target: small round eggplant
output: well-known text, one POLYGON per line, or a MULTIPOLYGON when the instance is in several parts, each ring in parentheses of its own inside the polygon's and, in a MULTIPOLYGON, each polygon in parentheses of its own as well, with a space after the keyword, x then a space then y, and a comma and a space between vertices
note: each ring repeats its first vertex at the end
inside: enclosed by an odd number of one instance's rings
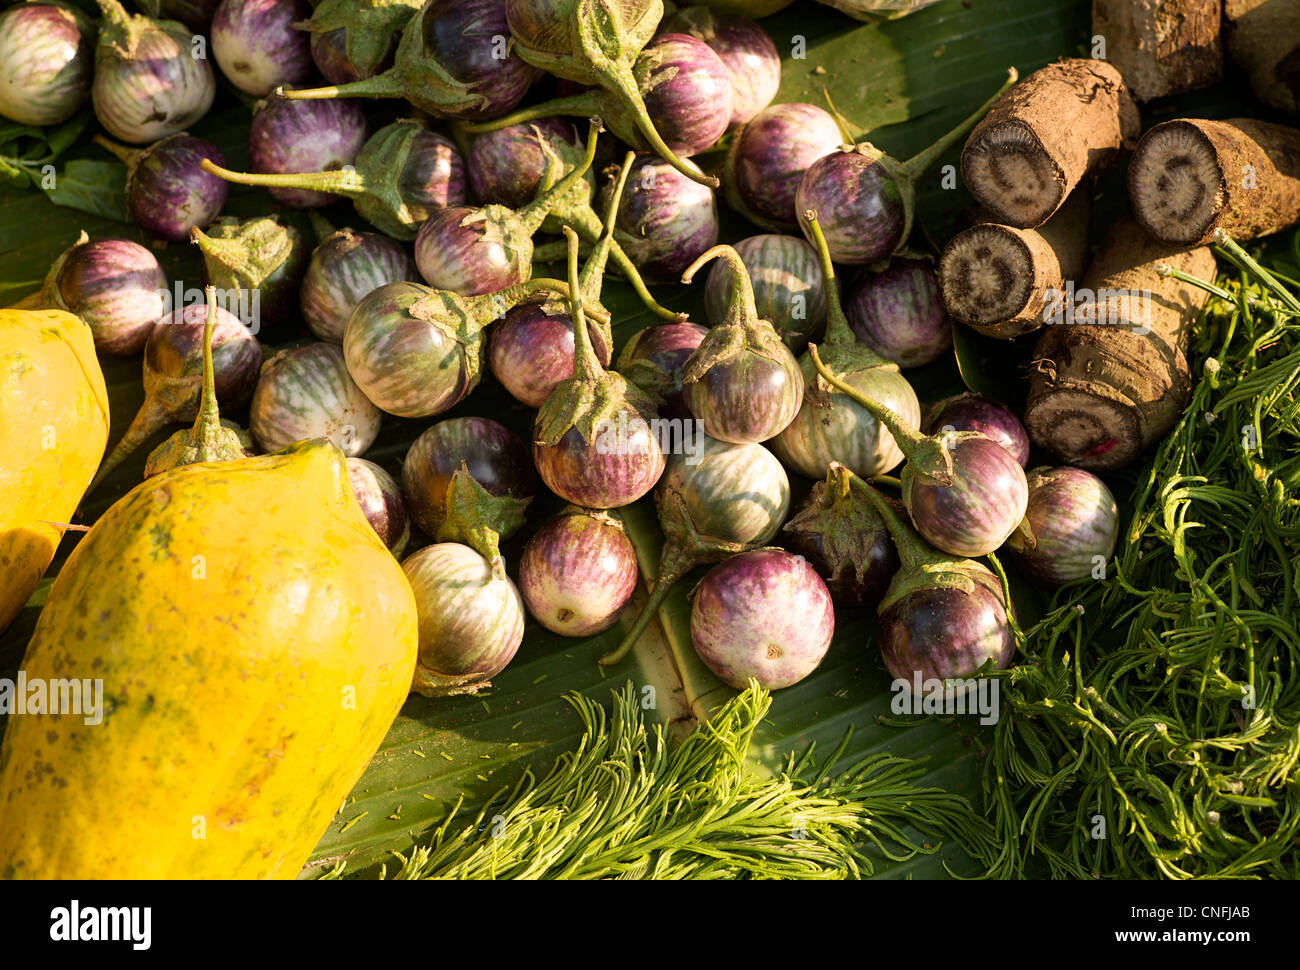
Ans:
POLYGON ((299 299, 302 315, 312 331, 319 339, 336 343, 342 342, 348 320, 356 306, 366 295, 391 282, 416 280, 418 275, 413 261, 402 246, 382 235, 344 229, 327 236, 314 250, 301 284, 299 299))
POLYGON ((638 576, 636 553, 620 524, 607 515, 576 509, 549 521, 530 539, 521 556, 519 566, 519 589, 530 614, 549 630, 562 636, 583 637, 601 633, 613 626, 635 590, 638 576))
POLYGON ((863 343, 884 358, 904 368, 920 367, 932 362, 952 347, 952 325, 944 309, 936 276, 929 260, 894 257, 883 270, 866 270, 853 287, 845 303, 845 313, 852 331, 863 343))
POLYGON ((396 481, 382 467, 364 458, 347 457, 347 466, 350 484, 365 517, 380 539, 394 556, 400 558, 410 539, 410 523, 402 493, 396 481))
POLYGON ((133 221, 144 231, 155 238, 176 242, 188 239, 193 228, 206 226, 218 217, 227 199, 228 187, 223 180, 200 167, 205 160, 224 166, 224 159, 215 146, 204 140, 181 133, 163 139, 143 149, 131 150, 95 135, 93 140, 127 163, 126 193, 128 210, 133 221))
POLYGON ((414 594, 417 612, 419 649, 412 690, 428 697, 472 693, 490 684, 490 679, 502 671, 515 656, 524 636, 525 612, 518 590, 504 572, 468 546, 455 542, 443 542, 423 547, 406 558, 401 565, 414 594))
POLYGON ((312 57, 319 71, 330 84, 340 85, 375 76, 391 66, 401 33, 424 4, 421 0, 322 0, 313 3, 314 10, 310 20, 301 26, 310 32, 312 57))
MULTIPOLYGON (((539 408, 553 389, 573 374, 575 354, 573 322, 567 308, 558 302, 542 299, 533 299, 517 305, 489 329, 488 361, 491 372, 515 399, 529 407, 539 408)), ((593 347, 602 366, 609 366, 612 351, 601 328, 589 323, 588 330, 593 347)))
POLYGON ((273 452, 300 440, 323 437, 328 439, 348 456, 360 456, 370 447, 379 432, 381 413, 366 397, 349 375, 341 350, 334 344, 316 342, 280 351, 263 364, 250 407, 249 429, 263 452, 273 452))
POLYGON ((111 357, 130 356, 140 351, 154 328, 166 312, 168 287, 166 277, 152 252, 132 241, 114 238, 91 241, 83 232, 79 241, 56 260, 44 285, 42 294, 45 304, 76 314, 90 326, 97 353, 111 357))
MULTIPOLYGON (((816 339, 825 323, 827 305, 822 273, 815 250, 801 237, 775 234, 750 236, 734 245, 746 267, 753 287, 756 310, 760 317, 770 321, 788 347, 798 354, 810 339, 816 339)), ((732 298, 731 276, 725 265, 718 263, 712 268, 706 281, 705 294, 706 313, 711 325, 718 325, 724 319, 732 298)))
POLYGON ((806 170, 816 161, 834 151, 846 138, 828 112, 814 105, 795 102, 773 105, 761 111, 733 135, 726 161, 724 189, 729 205, 756 225, 774 232, 788 232, 797 229, 796 192, 806 170))
POLYGON ((1119 514, 1113 494, 1097 476, 1085 470, 1067 466, 1054 468, 1040 467, 1027 473, 1028 499, 1026 518, 1034 540, 1020 532, 1014 533, 1007 542, 1007 549, 1015 562, 1033 581, 1047 587, 1056 587, 1072 581, 1098 575, 1098 571, 1113 554, 1119 531, 1119 514))
POLYGON ((994 399, 971 392, 966 392, 940 402, 934 406, 924 429, 930 434, 945 430, 978 432, 995 441, 1009 452, 1022 467, 1027 467, 1030 453, 1030 441, 1026 430, 1017 416, 1007 407, 994 399))
POLYGON ((299 288, 308 262, 307 246, 298 230, 277 216, 261 216, 242 222, 232 217, 223 218, 210 227, 206 233, 196 228, 191 231, 191 238, 202 252, 206 282, 239 300, 239 314, 252 333, 275 329, 296 318, 299 288))
POLYGON ((209 32, 213 55, 226 78, 239 90, 256 97, 265 97, 282 83, 298 85, 311 79, 315 73, 308 34, 294 26, 310 17, 311 9, 305 0, 222 0, 214 13, 209 32))
POLYGON ((535 199, 553 157, 578 160, 584 152, 584 140, 575 123, 566 118, 556 116, 537 119, 493 130, 476 136, 471 144, 467 169, 470 188, 475 199, 484 204, 498 204, 517 210, 535 199))
POLYGON ((731 75, 732 111, 729 123, 733 127, 747 122, 772 102, 780 86, 781 74, 780 56, 774 43, 762 27, 748 17, 718 13, 705 6, 689 6, 680 10, 661 25, 661 30, 687 34, 707 44, 718 56, 731 75))
POLYGON ((92 102, 96 118, 114 138, 133 144, 150 143, 188 129, 206 115, 215 97, 215 78, 208 58, 194 56, 194 38, 189 29, 174 21, 156 21, 142 15, 129 16, 118 0, 96 0, 103 16, 95 57, 92 102))
POLYGON ((441 421, 428 428, 412 444, 405 457, 401 479, 408 510, 416 525, 430 537, 436 538, 445 521, 448 492, 453 475, 463 464, 476 482, 491 495, 526 500, 536 493, 536 480, 525 443, 515 434, 497 422, 486 418, 464 417, 441 421))
POLYGON ((687 34, 662 32, 647 44, 637 62, 636 70, 648 113, 666 144, 680 157, 685 158, 711 148, 725 132, 732 118, 732 76, 730 70, 707 44, 687 34))
MULTIPOLYGON (((712 190, 684 176, 668 163, 656 156, 637 156, 629 174, 626 191, 619 207, 616 223, 616 238, 641 273, 647 284, 679 283, 683 271, 701 254, 716 244, 719 228, 716 200, 712 190)), ((683 163, 694 170, 699 168, 688 160, 683 163)))
POLYGON ((0 14, 0 116, 22 125, 44 126, 61 123, 73 115, 90 94, 94 53, 94 28, 80 12, 61 4, 29 2, 15 5, 0 14))
POLYGON ((831 596, 825 583, 806 559, 778 549, 762 549, 739 554, 710 569, 695 591, 690 621, 691 640, 700 658, 722 682, 741 690, 753 679, 766 689, 779 689, 800 682, 819 666, 831 643, 834 630, 834 614, 831 596))
MULTIPOLYGON (((259 104, 253 115, 248 138, 249 160, 252 171, 257 173, 284 174, 332 171, 353 164, 366 141, 367 125, 361 108, 351 101, 294 101, 272 98, 259 104)), ((269 187, 270 194, 283 204, 303 208, 321 207, 337 201, 339 196, 331 193, 283 187, 269 187)))
POLYGON ((641 330, 628 341, 619 356, 615 369, 646 393, 663 401, 658 410, 659 416, 666 419, 691 419, 691 414, 683 395, 683 376, 687 362, 708 333, 708 328, 684 321, 679 323, 656 325, 641 330))

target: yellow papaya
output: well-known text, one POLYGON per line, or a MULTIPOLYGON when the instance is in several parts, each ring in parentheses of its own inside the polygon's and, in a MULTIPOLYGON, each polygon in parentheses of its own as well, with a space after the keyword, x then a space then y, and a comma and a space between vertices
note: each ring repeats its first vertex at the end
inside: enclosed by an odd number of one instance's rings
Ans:
POLYGON ((0 310, 0 584, 0 631, 9 625, 31 595, 49 565, 64 531, 57 523, 69 523, 104 455, 109 429, 109 403, 104 378, 97 359, 89 326, 78 317, 64 311, 0 310))
POLYGON ((113 505, 84 537, 56 578, 20 669, 30 703, 34 683, 46 684, 46 713, 12 713, 0 751, 0 878, 290 878, 296 875, 381 742, 409 691, 417 653, 417 606, 399 565, 371 529, 353 495, 343 453, 322 439, 266 456, 178 466, 145 481, 113 505), (81 679, 82 712, 51 713, 57 679, 81 679))

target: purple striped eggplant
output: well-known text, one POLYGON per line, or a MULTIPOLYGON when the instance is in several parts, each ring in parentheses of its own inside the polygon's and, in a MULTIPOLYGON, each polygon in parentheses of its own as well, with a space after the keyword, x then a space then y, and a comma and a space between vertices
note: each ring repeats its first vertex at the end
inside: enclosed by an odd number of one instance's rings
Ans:
POLYGON ((404 459, 401 481, 408 511, 418 527, 430 537, 438 539, 447 521, 453 478, 461 467, 488 496, 513 502, 518 515, 496 531, 505 538, 521 527, 523 510, 536 492, 536 478, 531 464, 527 445, 515 434, 496 421, 478 417, 462 417, 438 422, 423 432, 410 447, 404 459))
POLYGON ((91 94, 95 28, 85 16, 73 8, 61 4, 29 2, 12 6, 0 13, 0 65, 0 116, 22 125, 44 126, 58 124, 70 118, 91 94))
MULTIPOLYGON (((900 566, 898 553, 888 529, 878 512, 851 487, 851 477, 846 467, 837 462, 831 462, 826 480, 817 482, 799 510, 784 527, 786 548, 806 559, 825 581, 837 606, 848 608, 872 607, 879 602, 900 566)), ((900 503, 897 511, 905 515, 900 503)))
POLYGON ((311 15, 311 8, 305 0, 222 0, 213 15, 209 31, 213 55, 223 74, 236 88, 255 97, 265 97, 282 83, 298 85, 310 80, 315 74, 315 66, 311 56, 309 35, 294 26, 311 15))
POLYGON ((632 649, 674 586, 689 570, 760 546, 775 537, 790 507, 790 482, 779 461, 762 444, 731 444, 708 437, 694 423, 686 422, 677 448, 672 455, 654 496, 664 540, 651 597, 617 648, 600 659, 601 665, 614 665, 632 649))
POLYGON ((196 228, 191 230, 191 237, 202 253, 206 282, 217 287, 229 306, 237 298, 241 318, 254 334, 279 327, 297 316, 299 289, 309 260, 306 245, 299 230, 276 216, 262 216, 242 222, 232 217, 222 218, 205 232, 196 228))
POLYGON ((597 359, 586 322, 578 276, 577 235, 570 227, 564 227, 568 248, 568 274, 571 316, 575 335, 575 363, 572 377, 555 386, 537 413, 533 437, 533 459, 543 483, 554 493, 576 505, 598 509, 618 508, 635 501, 650 491, 663 473, 666 460, 658 437, 648 422, 654 415, 653 403, 641 390, 614 371, 606 371, 597 359))
POLYGON ((193 36, 189 29, 174 21, 157 21, 141 15, 128 15, 118 0, 96 0, 102 15, 95 57, 92 102, 96 118, 114 138, 133 144, 150 143, 188 129, 206 115, 214 99, 216 87, 212 68, 207 58, 194 56, 193 36))
POLYGON ((913 223, 916 181, 950 147, 980 121, 993 103, 1018 77, 1013 67, 1000 90, 974 113, 926 149, 905 162, 897 161, 867 142, 845 145, 811 163, 800 181, 795 196, 795 209, 805 234, 812 240, 803 213, 818 211, 833 261, 848 264, 871 264, 895 253, 905 244, 913 223))
POLYGON ((752 678, 768 690, 790 686, 804 679, 819 666, 831 644, 835 623, 831 596, 826 584, 806 560, 780 549, 758 549, 737 555, 713 567, 695 589, 690 618, 691 640, 699 657, 715 676, 736 689, 744 689, 752 678))
POLYGON ((140 351, 154 327, 166 313, 167 280, 153 253, 133 241, 115 238, 91 241, 83 231, 76 244, 63 252, 53 264, 42 288, 42 299, 47 306, 68 311, 82 318, 90 326, 97 353, 110 357, 130 356, 140 351))
POLYGON ((615 366, 616 370, 650 396, 664 401, 657 410, 660 418, 685 420, 692 418, 683 396, 683 376, 687 362, 708 333, 707 328, 685 321, 678 323, 656 325, 637 332, 625 345, 615 366))
POLYGON ((772 40, 759 24, 747 17, 713 11, 705 6, 690 6, 681 9, 661 26, 664 31, 688 34, 708 45, 727 68, 731 78, 732 108, 729 124, 734 127, 749 121, 772 102, 780 86, 781 74, 780 56, 772 40))
POLYGON ((327 438, 348 456, 360 456, 370 447, 379 432, 381 413, 366 397, 349 375, 341 350, 334 344, 314 342, 278 352, 263 364, 250 406, 250 430, 263 452, 275 452, 301 439, 327 438))
POLYGON ((204 169, 229 182, 266 187, 289 204, 305 206, 327 203, 311 201, 289 202, 289 197, 307 200, 322 198, 332 202, 337 195, 351 198, 357 213, 386 235, 403 240, 414 239, 421 224, 445 206, 462 204, 466 197, 465 167, 457 148, 448 138, 428 130, 421 121, 401 118, 375 132, 355 154, 355 163, 346 168, 335 166, 316 171, 240 173, 205 162, 204 169))
POLYGON ((404 499, 397 483, 382 467, 364 458, 347 457, 347 467, 353 492, 367 521, 380 539, 395 557, 401 558, 410 538, 410 523, 404 499))
POLYGON ((932 362, 953 347, 952 324, 944 308, 932 263, 928 260, 894 256, 883 269, 867 269, 854 284, 845 302, 845 315, 854 334, 868 347, 882 357, 904 368, 920 367, 932 362))
POLYGON ((530 614, 547 629, 562 636, 583 637, 602 633, 614 625, 636 588, 638 570, 635 550, 620 524, 607 514, 574 508, 545 523, 525 546, 519 562, 519 589, 530 614))
POLYGON ((374 76, 390 66, 401 32, 423 5, 421 0, 322 0, 315 8, 305 27, 310 32, 312 57, 320 73, 330 84, 339 85, 374 76))
MULTIPOLYGON (((573 374, 575 359, 573 322, 567 307, 555 301, 533 299, 517 305, 489 329, 488 361, 493 375, 517 401, 529 407, 539 408, 553 389, 573 374)), ((590 322, 587 331, 601 366, 609 366, 612 350, 602 328, 590 322)))
POLYGON ((302 315, 315 335, 322 340, 341 344, 348 319, 359 301, 373 291, 391 282, 416 280, 417 272, 413 261, 401 245, 379 234, 342 229, 324 238, 313 252, 299 291, 299 299, 302 315))
POLYGON ((1027 474, 1028 498, 1026 517, 1033 541, 1020 531, 1008 539, 1007 548, 1015 563, 1036 583, 1050 588, 1087 577, 1104 578, 1106 562, 1113 554, 1119 531, 1119 514, 1113 494, 1097 476, 1085 470, 1067 466, 1035 468, 1027 474))
POLYGON ((227 198, 228 190, 225 181, 201 168, 204 161, 221 165, 225 162, 219 151, 210 142, 183 133, 167 137, 143 149, 129 149, 96 135, 93 140, 127 164, 126 193, 128 210, 132 219, 143 231, 156 238, 168 241, 181 241, 189 238, 191 229, 206 226, 218 216, 227 198))
POLYGON ((1030 453, 1030 441, 1026 430, 1017 416, 1007 407, 994 399, 971 392, 966 392, 935 404, 926 423, 925 431, 930 434, 943 430, 980 432, 1006 449, 1022 467, 1027 467, 1030 453))
POLYGON ((743 262, 734 248, 722 244, 703 253, 684 273, 682 282, 689 283, 702 264, 720 255, 726 260, 732 275, 733 299, 724 323, 711 329, 684 368, 683 392, 685 403, 710 436, 732 443, 764 442, 780 433, 797 416, 804 393, 804 381, 797 361, 770 323, 757 317, 752 288, 743 262))
POLYGON ((510 42, 510 32, 501 0, 428 0, 407 23, 396 50, 394 67, 379 74, 335 86, 283 92, 290 99, 373 98, 404 98, 419 110, 434 117, 464 120, 494 118, 515 107, 542 73, 519 57, 516 44, 510 42))
POLYGON ((871 503, 891 533, 901 565, 877 607, 877 643, 886 668, 895 680, 907 682, 970 678, 988 663, 998 670, 1009 667, 1017 649, 1009 618, 1015 611, 1004 595, 999 580, 989 569, 970 559, 956 559, 935 552, 905 523, 884 496, 848 472, 853 487, 871 503))
MULTIPOLYGON (((661 159, 645 154, 637 157, 629 174, 627 190, 618 208, 615 238, 637 268, 646 283, 653 284, 678 283, 686 267, 717 242, 719 231, 717 204, 712 190, 687 178, 661 159)), ((698 171, 693 162, 687 161, 683 165, 698 171)))
POLYGON ((427 697, 472 693, 490 685, 490 679, 502 671, 514 657, 522 641, 525 622, 524 605, 516 587, 503 571, 468 546, 455 542, 444 542, 426 546, 407 557, 401 565, 414 593, 417 611, 419 648, 412 690, 427 697))
MULTIPOLYGON (((205 303, 192 303, 174 310, 155 325, 145 344, 143 364, 144 401, 121 439, 99 467, 91 489, 154 433, 171 421, 193 422, 199 413, 203 382, 204 336, 207 307, 205 303)), ((213 325, 211 351, 216 398, 222 408, 233 409, 245 404, 252 395, 262 361, 262 347, 250 331, 235 315, 218 306, 213 325)))
POLYGON ((795 102, 773 105, 761 111, 733 134, 726 158, 723 183, 728 205, 755 224, 776 234, 798 229, 795 195, 804 173, 814 162, 832 152, 846 140, 834 118, 827 111, 814 105, 795 102))
MULTIPOLYGON (((903 455, 889 430, 869 410, 820 381, 809 354, 800 357, 805 392, 797 415, 772 443, 774 450, 789 467, 810 478, 823 478, 831 462, 839 461, 865 478, 885 473, 902 461, 903 455)), ((855 341, 840 304, 834 270, 815 214, 809 213, 809 220, 821 267, 828 307, 826 337, 820 349, 823 361, 854 389, 888 408, 911 429, 920 427, 920 406, 916 394, 896 366, 855 341)))
MULTIPOLYGON (((249 164, 254 173, 285 175, 300 173, 331 173, 354 164, 367 136, 367 123, 360 107, 350 102, 301 102, 272 98, 258 104, 250 124, 248 140, 249 164)), ((337 202, 337 194, 283 185, 268 185, 268 191, 276 200, 286 205, 302 208, 322 207, 337 202)))
POLYGON ((471 144, 468 161, 469 182, 473 197, 480 203, 501 205, 515 209, 525 206, 539 194, 550 163, 555 159, 577 165, 585 153, 585 141, 576 123, 566 118, 556 116, 539 118, 477 135, 471 144))
MULTIPOLYGON (((760 317, 771 322, 784 342, 796 353, 802 350, 810 339, 816 339, 825 323, 827 305, 822 272, 816 251, 801 237, 773 234, 750 236, 735 244, 735 248, 744 263, 753 287, 756 310, 760 317)), ((731 275, 725 264, 717 263, 711 270, 705 284, 705 304, 707 317, 711 325, 719 325, 724 319, 732 298, 731 275)))

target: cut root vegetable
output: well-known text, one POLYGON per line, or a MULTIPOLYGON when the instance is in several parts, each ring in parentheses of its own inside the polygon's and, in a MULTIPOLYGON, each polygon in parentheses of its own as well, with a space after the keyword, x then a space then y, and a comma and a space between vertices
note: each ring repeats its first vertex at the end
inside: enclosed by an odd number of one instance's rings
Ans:
POLYGON ((1300 111, 1300 26, 1300 0, 1224 0, 1224 35, 1230 59, 1249 73, 1251 86, 1257 97, 1273 106, 1294 112, 1300 111))
POLYGON ((1035 350, 1024 420, 1032 441, 1072 465, 1093 470, 1111 470, 1128 464, 1172 426, 1190 398, 1191 380, 1185 352, 1191 326, 1208 297, 1205 290, 1160 273, 1163 265, 1210 282, 1215 278, 1215 260, 1207 246, 1188 250, 1150 239, 1131 219, 1113 225, 1077 292, 1078 302, 1062 308, 1060 324, 1047 327, 1035 350))
POLYGON ((955 236, 944 249, 939 264, 940 289, 946 311, 953 318, 988 336, 1009 339, 1038 329, 1068 284, 1081 277, 1086 259, 1089 206, 1086 193, 1073 193, 1067 203, 1039 229, 1022 229, 990 222, 977 224, 955 236))
POLYGON ((1139 102, 1210 86, 1223 78, 1223 52, 1220 38, 1221 0, 1094 0, 1092 7, 1092 34, 1106 39, 1106 57, 1120 72, 1133 95, 1139 102))
POLYGON ((1103 61, 1068 57, 1035 72, 1000 98, 971 133, 960 160, 964 182, 980 204, 990 211, 995 221, 1024 229, 1043 224, 1061 206, 1080 181, 1107 166, 1123 149, 1131 147, 1139 135, 1138 111, 1117 69, 1103 61))
POLYGON ((1300 222, 1300 129, 1248 119, 1209 120, 1177 119, 1150 128, 1138 144, 1128 171, 1128 188, 1134 215, 1147 233, 1160 240, 1183 245, 1196 245, 1210 241, 1216 229, 1222 229, 1239 242, 1276 232, 1300 222))

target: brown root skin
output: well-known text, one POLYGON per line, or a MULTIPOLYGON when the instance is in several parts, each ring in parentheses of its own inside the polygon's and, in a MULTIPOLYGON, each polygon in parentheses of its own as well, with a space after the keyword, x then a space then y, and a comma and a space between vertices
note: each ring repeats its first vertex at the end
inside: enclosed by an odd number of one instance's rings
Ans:
POLYGON ((984 335, 1009 340, 1041 328, 1046 315, 1056 308, 1068 282, 1079 280, 1085 264, 1090 203, 1085 192, 1075 192, 1050 220, 1038 229, 1021 229, 984 220, 956 235, 943 250, 938 266, 941 295, 949 315, 984 335))
POLYGON ((1092 35, 1104 38, 1106 58, 1119 70, 1132 94, 1139 102, 1206 87, 1221 80, 1223 71, 1223 51, 1220 38, 1221 0, 1094 0, 1092 7, 1092 35))
MULTIPOLYGON (((1185 353, 1191 328, 1208 296, 1202 289, 1159 274, 1162 264, 1208 281, 1215 277, 1215 261, 1207 246, 1188 250, 1151 240, 1133 221, 1125 218, 1112 227, 1078 292, 1098 295, 1091 319, 1113 320, 1109 323, 1064 322, 1046 327, 1033 355, 1024 421, 1032 441, 1070 464, 1099 472, 1124 467, 1170 429, 1190 398, 1192 381, 1185 353)), ((1075 314, 1082 315, 1083 305, 1076 305, 1075 314)))
POLYGON ((1141 127, 1137 107, 1114 66, 1098 59, 1066 58, 1038 70, 999 98, 968 138, 960 160, 963 180, 979 204, 990 211, 997 222, 1019 228, 1033 228, 1047 221, 1084 179, 1096 175, 1136 142, 1141 127))
POLYGON ((1228 54, 1232 61, 1249 73, 1252 89, 1261 100, 1283 110, 1300 113, 1300 29, 1300 0, 1224 0, 1224 35, 1228 54))
POLYGON ((1135 217, 1149 235, 1180 245, 1201 245, 1211 240, 1216 229, 1222 229, 1241 243, 1288 228, 1300 221, 1300 129, 1248 119, 1207 120, 1177 119, 1151 127, 1137 146, 1128 171, 1129 197, 1135 217))

